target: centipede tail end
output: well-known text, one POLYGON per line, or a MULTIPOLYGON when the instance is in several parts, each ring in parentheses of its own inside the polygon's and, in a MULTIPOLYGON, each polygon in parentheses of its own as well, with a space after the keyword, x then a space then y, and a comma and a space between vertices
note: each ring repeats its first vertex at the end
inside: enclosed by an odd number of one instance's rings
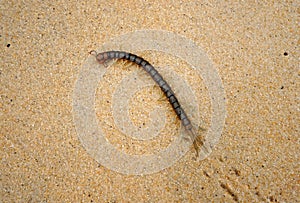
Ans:
POLYGON ((207 148, 204 144, 203 137, 200 135, 198 135, 193 142, 193 145, 196 151, 196 156, 199 157, 200 148, 201 150, 202 148, 205 154, 206 154, 210 153, 209 152, 207 148))
POLYGON ((206 130, 200 127, 199 128, 197 132, 198 133, 195 133, 193 128, 188 130, 188 131, 190 135, 190 137, 193 143, 193 147, 195 150, 196 154, 196 158, 200 157, 199 156, 199 152, 200 152, 202 148, 204 150, 202 151, 206 154, 210 153, 209 152, 208 148, 204 145, 204 139, 202 135, 201 136, 201 132, 207 131, 206 130))

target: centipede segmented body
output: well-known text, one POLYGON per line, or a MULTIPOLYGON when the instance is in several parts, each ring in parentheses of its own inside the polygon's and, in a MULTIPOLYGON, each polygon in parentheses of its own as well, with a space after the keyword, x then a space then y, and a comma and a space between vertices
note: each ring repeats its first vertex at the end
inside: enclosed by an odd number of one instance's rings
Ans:
POLYGON ((202 136, 195 134, 192 124, 184 110, 181 106, 179 102, 171 88, 168 84, 153 66, 146 60, 141 57, 137 56, 137 55, 126 52, 120 51, 109 51, 101 53, 97 53, 96 51, 92 51, 89 53, 95 56, 98 63, 103 64, 108 60, 117 59, 122 59, 130 61, 142 67, 152 78, 159 86, 164 93, 168 99, 169 103, 171 104, 179 119, 181 120, 182 124, 189 133, 193 142, 194 147, 196 151, 198 157, 199 148, 203 145, 203 140, 202 136))

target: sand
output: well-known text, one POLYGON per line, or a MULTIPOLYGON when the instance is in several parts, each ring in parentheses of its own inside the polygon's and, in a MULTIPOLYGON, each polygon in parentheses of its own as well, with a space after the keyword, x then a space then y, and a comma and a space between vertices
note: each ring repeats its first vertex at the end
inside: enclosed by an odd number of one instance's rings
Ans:
MULTIPOLYGON (((1 1, 1 37, 0 83, 1 87, 0 114, 1 155, 0 178, 1 187, 0 202, 296 202, 300 200, 299 131, 299 18, 299 2, 295 1, 277 3, 267 2, 206 1, 202 3, 183 1, 148 2, 142 1, 116 1, 112 3, 101 1, 56 1, 52 2, 26 1, 1 1), (138 31, 167 32, 191 40, 204 54, 196 55, 212 63, 207 66, 199 64, 200 69, 185 59, 163 51, 159 43, 169 40, 162 37, 158 43, 146 37, 155 50, 141 50, 141 42, 132 43, 126 39, 113 45, 120 50, 132 51, 150 61, 168 80, 189 113, 201 112, 193 118, 206 128, 205 135, 217 136, 211 152, 201 160, 196 160, 193 148, 175 160, 170 156, 155 161, 150 167, 159 166, 147 174, 148 167, 130 175, 129 163, 120 164, 113 152, 106 160, 101 156, 109 150, 99 151, 98 145, 103 143, 96 133, 96 140, 85 140, 92 132, 89 123, 83 125, 76 113, 76 93, 85 93, 91 86, 78 90, 77 84, 85 70, 98 66, 88 52, 102 49, 104 44, 126 34, 130 35, 138 31), (208 80, 213 78, 210 73, 216 74, 220 92, 215 98, 208 80), (185 82, 191 87, 192 97, 184 95, 188 90, 181 86, 185 82), (220 131, 210 125, 220 117, 220 131), (219 110, 223 104, 227 111, 219 110), (79 130, 87 128, 84 135, 79 130), (182 81, 170 73, 175 73, 182 81), (224 99, 219 97, 223 91, 224 99)), ((99 126, 104 140, 118 151, 139 157, 156 153, 168 147, 180 133, 180 122, 157 86, 153 86, 148 76, 135 65, 119 61, 105 70, 103 77, 91 82, 95 100, 89 103, 99 126), (119 98, 121 80, 137 70, 137 77, 151 85, 138 88, 127 100, 128 116, 115 117, 114 109, 126 98, 119 98), (165 123, 155 137, 149 140, 134 139, 117 125, 120 121, 141 129, 141 135, 145 135, 147 127, 151 135, 156 132, 150 119, 158 117, 165 116, 165 123)), ((183 53, 185 46, 175 40, 168 45, 172 53, 183 53)), ((93 75, 98 77, 97 67, 93 75)), ((218 85, 212 80, 212 88, 218 85)), ((79 114, 90 118, 90 114, 79 114)), ((192 56, 194 51, 185 55, 192 56)))

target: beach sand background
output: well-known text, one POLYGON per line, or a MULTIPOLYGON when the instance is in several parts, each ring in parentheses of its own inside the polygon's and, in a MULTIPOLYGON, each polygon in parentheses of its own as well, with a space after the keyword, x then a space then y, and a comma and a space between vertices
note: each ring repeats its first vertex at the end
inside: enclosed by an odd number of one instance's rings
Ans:
MULTIPOLYGON (((258 1, 237 2, 233 1, 122 1, 1 1, 1 12, 0 109, 1 160, 0 173, 0 202, 296 202, 300 200, 299 131, 299 55, 299 1, 258 1), (103 166, 90 155, 80 141, 74 124, 73 99, 74 88, 84 64, 91 50, 99 48, 106 42, 120 35, 148 29, 153 30, 164 30, 186 37, 202 48, 212 62, 220 77, 225 91, 226 111, 226 118, 221 137, 211 153, 205 160, 194 161, 194 150, 190 151, 172 166, 155 173, 146 175, 126 175, 103 166)), ((105 130, 108 140, 120 150, 130 154, 151 153, 156 150, 167 147, 173 138, 173 129, 179 130, 180 123, 166 100, 162 98, 158 87, 141 89, 130 101, 130 111, 135 125, 147 125, 152 108, 159 105, 166 109, 168 121, 161 139, 152 141, 143 145, 124 136, 114 126, 111 117, 111 96, 121 78, 138 67, 131 64, 118 62, 110 70, 101 82, 96 93, 95 112, 100 121, 107 121, 105 130)), ((175 57, 149 50, 137 53, 158 67, 171 66, 195 88, 202 119, 205 126, 208 130, 212 113, 211 99, 201 78, 189 71, 189 65, 175 57)), ((147 77, 141 72, 140 77, 147 77)))

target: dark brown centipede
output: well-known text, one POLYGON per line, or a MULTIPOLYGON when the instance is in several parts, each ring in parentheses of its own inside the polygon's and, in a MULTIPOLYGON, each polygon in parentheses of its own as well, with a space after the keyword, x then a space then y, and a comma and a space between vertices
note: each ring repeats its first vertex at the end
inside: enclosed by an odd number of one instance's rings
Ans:
POLYGON ((193 141, 193 145, 196 151, 196 155, 198 156, 199 150, 202 145, 203 147, 203 140, 202 136, 195 134, 192 124, 184 110, 181 106, 179 102, 171 88, 168 84, 153 66, 147 61, 141 57, 137 56, 137 55, 121 51, 109 51, 101 53, 97 53, 96 51, 91 51, 90 54, 96 57, 96 60, 101 64, 105 64, 106 61, 114 59, 122 59, 130 61, 142 67, 152 78, 159 86, 164 93, 168 99, 169 103, 171 104, 179 119, 181 120, 182 124, 189 133, 193 141))

